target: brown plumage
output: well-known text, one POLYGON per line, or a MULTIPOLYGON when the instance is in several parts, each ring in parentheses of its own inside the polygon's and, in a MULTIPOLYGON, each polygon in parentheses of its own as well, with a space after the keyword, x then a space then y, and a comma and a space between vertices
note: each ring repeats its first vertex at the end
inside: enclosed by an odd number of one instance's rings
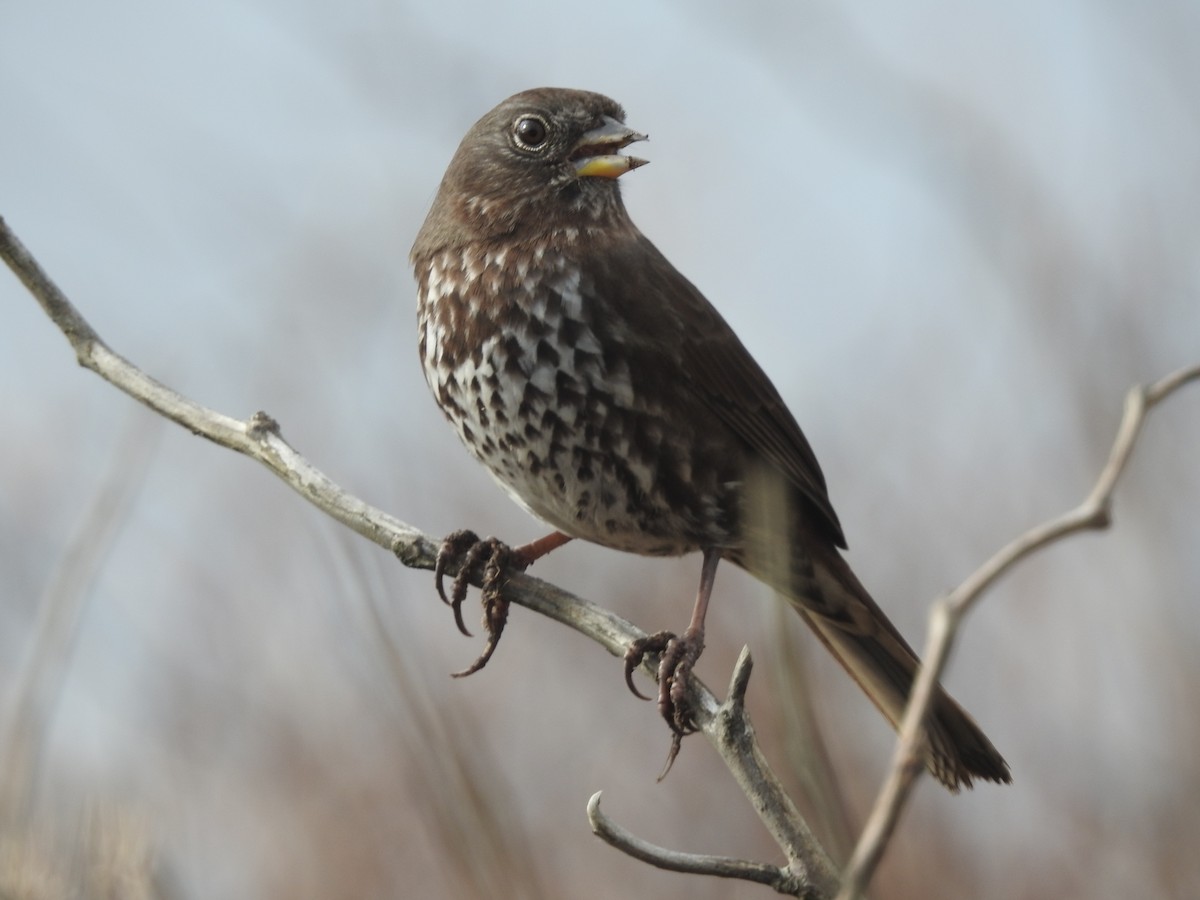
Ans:
MULTIPOLYGON (((461 142, 410 255, 419 284, 420 350, 428 385, 467 447, 519 504, 564 535, 521 555, 523 564, 572 537, 647 556, 704 552, 705 572, 692 626, 674 646, 653 645, 672 659, 661 676, 661 700, 678 733, 689 728, 665 693, 674 676, 684 677, 703 645, 703 615, 718 559, 730 559, 782 593, 894 726, 901 715, 918 659, 838 553, 847 545, 814 453, 774 386, 714 307, 632 224, 621 201, 617 177, 642 163, 618 151, 644 137, 625 126, 621 106, 597 93, 545 88, 516 94, 480 119, 461 142)), ((968 715, 940 688, 931 718, 929 768, 951 790, 978 778, 1009 782, 1007 764, 968 715)))

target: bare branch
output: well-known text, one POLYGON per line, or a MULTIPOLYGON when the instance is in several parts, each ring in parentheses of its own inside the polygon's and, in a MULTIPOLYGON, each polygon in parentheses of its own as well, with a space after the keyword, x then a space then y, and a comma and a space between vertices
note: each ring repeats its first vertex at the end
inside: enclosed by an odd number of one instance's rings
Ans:
POLYGON ((641 839, 612 821, 600 808, 601 792, 595 792, 587 806, 587 813, 593 832, 604 841, 627 855, 662 869, 686 873, 739 879, 771 886, 780 893, 801 896, 802 885, 794 884, 795 879, 785 868, 726 857, 702 854, 685 853, 664 848, 641 839))
POLYGON ((0 217, 0 254, 71 343, 79 362, 139 402, 198 435, 261 462, 320 509, 377 544, 402 554, 407 565, 431 569, 435 546, 416 529, 347 493, 299 454, 280 436, 278 423, 261 411, 244 422, 196 403, 162 384, 110 349, 38 264, 0 217))
POLYGON ((752 668, 752 657, 744 646, 734 667, 726 700, 717 710, 712 722, 704 722, 703 730, 756 810, 775 840, 788 856, 788 871, 797 876, 804 876, 803 884, 811 884, 815 896, 834 896, 839 880, 836 870, 763 756, 744 705, 745 694, 752 668), (817 848, 820 856, 814 856, 810 848, 817 848))
POLYGON ((1178 370, 1147 387, 1135 386, 1126 395, 1124 413, 1108 460, 1088 497, 1076 508, 1020 535, 997 553, 932 608, 922 666, 918 674, 900 729, 892 764, 848 867, 837 900, 852 900, 861 894, 878 864, 917 777, 923 772, 925 734, 923 724, 930 708, 938 680, 946 664, 962 620, 987 589, 1021 560, 1053 543, 1080 531, 1106 529, 1111 523, 1112 494, 1128 462, 1149 410, 1187 383, 1200 380, 1200 365, 1178 370))
MULTIPOLYGON (((708 857, 667 850, 645 842, 623 831, 614 830, 622 836, 620 843, 598 830, 592 812, 593 806, 598 806, 598 794, 589 805, 589 818, 596 833, 618 849, 656 865, 661 862, 643 855, 649 849, 662 854, 663 868, 676 869, 680 860, 707 860, 706 866, 721 859, 721 871, 704 871, 705 874, 762 881, 761 873, 769 870, 775 873, 769 883, 780 893, 812 899, 833 897, 838 885, 838 874, 831 861, 816 839, 761 753, 744 702, 753 663, 749 650, 743 647, 731 675, 727 699, 719 705, 707 689, 700 683, 691 700, 699 728, 716 750, 788 860, 788 865, 783 868, 719 857, 708 857), (760 873, 754 876, 736 873, 760 873)), ((697 869, 678 869, 682 871, 701 871, 697 869)))

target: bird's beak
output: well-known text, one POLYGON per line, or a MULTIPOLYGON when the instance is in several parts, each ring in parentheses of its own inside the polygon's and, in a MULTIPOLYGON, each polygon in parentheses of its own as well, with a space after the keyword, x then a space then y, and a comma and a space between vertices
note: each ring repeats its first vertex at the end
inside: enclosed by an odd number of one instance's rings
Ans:
POLYGON ((576 175, 583 177, 602 177, 614 179, 631 170, 645 164, 647 160, 621 155, 618 151, 633 142, 647 140, 647 136, 635 131, 613 118, 605 116, 601 125, 585 133, 576 144, 568 159, 574 163, 576 175))

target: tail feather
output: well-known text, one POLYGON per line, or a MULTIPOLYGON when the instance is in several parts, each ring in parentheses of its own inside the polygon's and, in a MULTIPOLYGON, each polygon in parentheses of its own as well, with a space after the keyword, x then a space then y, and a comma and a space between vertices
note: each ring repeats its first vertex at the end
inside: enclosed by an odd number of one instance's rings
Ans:
MULTIPOLYGON (((919 662, 918 657, 869 594, 833 546, 813 558, 794 562, 785 578, 773 577, 769 565, 764 571, 747 560, 734 560, 786 595, 813 631, 894 727, 899 727, 919 662)), ((975 722, 939 684, 928 723, 930 749, 926 764, 932 774, 952 792, 971 785, 974 778, 1003 783, 1012 781, 1006 762, 975 722)))

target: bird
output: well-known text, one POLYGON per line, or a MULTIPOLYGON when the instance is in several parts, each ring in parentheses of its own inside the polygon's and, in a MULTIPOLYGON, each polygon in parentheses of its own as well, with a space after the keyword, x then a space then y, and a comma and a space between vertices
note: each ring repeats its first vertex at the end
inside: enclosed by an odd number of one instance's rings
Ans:
MULTIPOLYGON (((483 566, 488 647, 465 675, 485 665, 503 628, 507 608, 496 587, 506 571, 522 568, 573 539, 650 557, 702 553, 701 577, 691 621, 681 636, 661 631, 632 646, 626 656, 626 682, 645 655, 658 653, 659 707, 678 738, 696 728, 683 699, 692 666, 703 648, 705 615, 721 559, 745 569, 788 601, 894 728, 898 727, 920 660, 845 561, 846 540, 814 452, 779 392, 715 307, 633 224, 621 196, 619 179, 647 162, 620 151, 647 136, 628 126, 620 104, 594 91, 544 87, 514 94, 481 117, 466 133, 446 170, 410 254, 418 295, 418 345, 424 376, 438 405, 470 452, 520 506, 555 530, 539 540, 515 549, 465 530, 448 536, 437 556, 437 587, 465 634, 460 609, 470 568, 483 566), (442 575, 459 564, 452 600, 444 594, 442 575)), ((926 768, 952 792, 981 780, 1010 783, 1009 766, 972 718, 939 685, 927 723, 926 768)))

